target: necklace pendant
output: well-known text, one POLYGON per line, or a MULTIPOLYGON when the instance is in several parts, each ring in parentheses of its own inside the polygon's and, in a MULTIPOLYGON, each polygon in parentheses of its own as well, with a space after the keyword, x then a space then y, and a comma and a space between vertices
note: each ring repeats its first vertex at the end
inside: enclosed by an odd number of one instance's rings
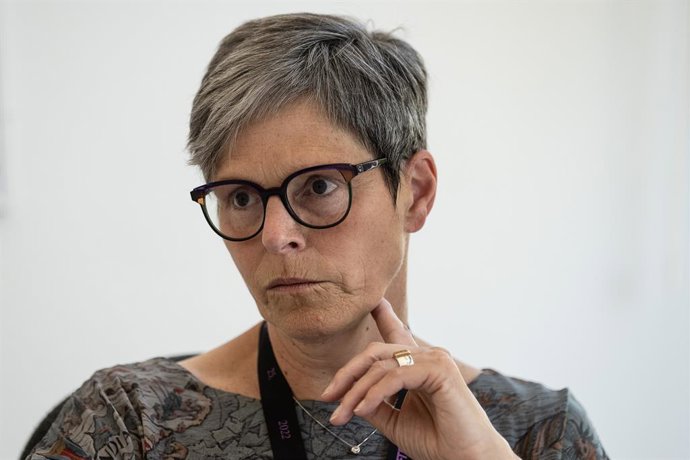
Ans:
POLYGON ((359 445, 355 445, 351 447, 351 452, 356 455, 360 453, 360 447, 359 445))

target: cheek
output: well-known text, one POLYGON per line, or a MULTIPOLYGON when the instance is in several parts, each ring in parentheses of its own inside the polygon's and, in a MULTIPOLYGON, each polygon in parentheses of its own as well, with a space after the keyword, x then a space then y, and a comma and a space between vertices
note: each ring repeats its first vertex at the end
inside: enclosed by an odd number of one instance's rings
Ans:
POLYGON ((401 233, 389 231, 372 235, 371 241, 371 246, 367 248, 364 259, 365 263, 363 269, 366 278, 378 295, 382 295, 392 281, 401 269, 404 257, 403 246, 404 239, 401 233))
POLYGON ((254 273, 258 259, 254 251, 251 244, 233 243, 226 240, 225 243, 227 249, 234 263, 241 275, 245 283, 254 294, 253 290, 252 275, 254 273))
POLYGON ((347 258, 347 264, 341 265, 341 271, 345 284, 365 298, 367 302, 377 302, 384 293, 403 265, 405 242, 405 235, 395 214, 380 214, 368 215, 366 220, 352 222, 352 229, 345 229, 349 237, 344 236, 339 240, 348 242, 342 252, 347 258))

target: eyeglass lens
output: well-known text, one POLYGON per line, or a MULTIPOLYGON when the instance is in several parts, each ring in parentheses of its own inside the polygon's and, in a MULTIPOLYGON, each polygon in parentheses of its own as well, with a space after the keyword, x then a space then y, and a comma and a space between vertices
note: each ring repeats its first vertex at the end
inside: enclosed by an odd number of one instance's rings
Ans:
MULTIPOLYGON (((327 227, 336 223, 346 215, 349 209, 350 193, 348 182, 338 169, 321 169, 302 173, 292 178, 287 185, 286 196, 294 217, 302 223, 314 227, 327 227)), ((205 205, 209 217, 218 231, 228 237, 236 239, 246 238, 255 234, 260 228, 264 219, 264 204, 259 190, 247 184, 226 184, 213 187, 206 196, 205 205)))

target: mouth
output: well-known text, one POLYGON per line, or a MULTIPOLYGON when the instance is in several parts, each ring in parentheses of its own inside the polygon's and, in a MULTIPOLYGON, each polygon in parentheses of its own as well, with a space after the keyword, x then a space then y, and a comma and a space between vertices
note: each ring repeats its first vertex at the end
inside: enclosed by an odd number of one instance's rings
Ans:
POLYGON ((270 282, 267 289, 272 292, 298 292, 312 289, 324 282, 322 281, 297 278, 277 278, 270 282))

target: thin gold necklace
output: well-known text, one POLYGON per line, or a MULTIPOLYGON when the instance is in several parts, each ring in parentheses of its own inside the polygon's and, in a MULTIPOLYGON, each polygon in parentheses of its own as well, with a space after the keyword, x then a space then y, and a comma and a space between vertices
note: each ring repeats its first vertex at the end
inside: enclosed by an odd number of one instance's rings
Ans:
POLYGON ((293 399, 296 403, 304 412, 308 416, 324 429, 336 438, 349 447, 351 452, 356 455, 360 453, 362 445, 372 437, 377 431, 375 428, 364 440, 357 444, 352 444, 348 442, 341 437, 330 429, 324 424, 312 415, 293 395, 293 399))

